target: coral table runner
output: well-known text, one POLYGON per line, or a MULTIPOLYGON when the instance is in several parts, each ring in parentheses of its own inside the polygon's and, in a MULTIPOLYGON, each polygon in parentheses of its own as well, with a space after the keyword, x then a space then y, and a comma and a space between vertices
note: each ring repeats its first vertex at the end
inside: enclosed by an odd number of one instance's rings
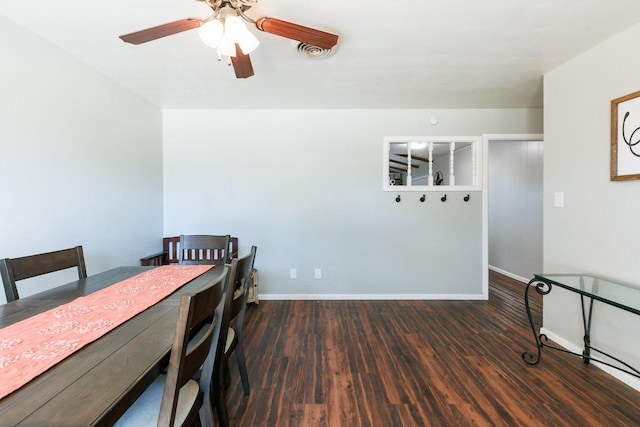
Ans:
POLYGON ((86 296, 78 298, 71 302, 6 327, 0 330, 0 399, 13 392, 70 355, 163 299, 190 281, 213 267, 209 265, 173 266, 160 266, 142 273, 86 296))

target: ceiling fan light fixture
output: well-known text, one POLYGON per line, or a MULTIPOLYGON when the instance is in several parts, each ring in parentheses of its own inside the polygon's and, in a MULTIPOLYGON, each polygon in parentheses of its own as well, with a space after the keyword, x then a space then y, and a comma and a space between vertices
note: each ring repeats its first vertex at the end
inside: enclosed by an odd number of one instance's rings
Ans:
POLYGON ((238 16, 232 15, 226 17, 224 21, 224 29, 226 34, 232 39, 237 40, 240 35, 245 31, 247 31, 245 26, 238 16))
POLYGON ((216 48, 222 40, 224 29, 222 22, 216 19, 205 23, 198 28, 198 33, 202 41, 208 46, 212 48, 216 48))
POLYGON ((245 55, 254 51, 259 44, 258 40, 247 28, 243 21, 237 16, 227 16, 225 19, 225 33, 234 43, 238 43, 242 51, 245 55))
POLYGON ((246 56, 256 49, 260 43, 256 36, 252 33, 245 27, 245 31, 238 37, 237 42, 239 44, 242 51, 246 56))
POLYGON ((236 57, 236 44, 238 44, 243 54, 247 55, 255 50, 259 44, 259 40, 249 31, 243 21, 237 15, 233 15, 229 10, 225 10, 225 13, 220 13, 216 18, 206 22, 198 28, 198 32, 201 39, 206 45, 212 48, 217 48, 217 54, 219 58, 223 56, 232 57, 236 57))
POLYGON ((217 53, 219 57, 221 56, 236 57, 236 50, 234 41, 225 33, 217 47, 217 53))

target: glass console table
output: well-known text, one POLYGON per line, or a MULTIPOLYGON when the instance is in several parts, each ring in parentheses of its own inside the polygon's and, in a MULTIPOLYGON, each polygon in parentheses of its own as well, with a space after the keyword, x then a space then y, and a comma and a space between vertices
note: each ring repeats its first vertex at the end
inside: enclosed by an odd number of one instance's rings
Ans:
POLYGON ((594 305, 595 301, 609 305, 640 316, 640 287, 635 286, 592 275, 580 274, 535 274, 533 279, 528 283, 525 292, 525 305, 527 314, 536 343, 537 354, 527 351, 522 353, 523 360, 530 365, 536 365, 541 360, 541 349, 545 347, 582 357, 584 363, 588 364, 592 360, 625 372, 636 377, 640 377, 640 371, 612 355, 591 346, 591 324, 594 305), (580 295, 582 318, 584 330, 582 354, 575 353, 566 349, 550 344, 546 335, 537 333, 534 324, 529 304, 529 292, 532 287, 539 295, 546 295, 550 293, 554 285, 580 295), (618 365, 592 356, 592 351, 619 363, 618 365))

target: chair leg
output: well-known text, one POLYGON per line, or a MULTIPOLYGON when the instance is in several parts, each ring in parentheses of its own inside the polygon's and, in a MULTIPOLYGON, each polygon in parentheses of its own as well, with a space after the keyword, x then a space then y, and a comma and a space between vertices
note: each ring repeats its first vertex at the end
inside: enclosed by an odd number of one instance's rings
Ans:
POLYGON ((210 387, 209 390, 204 392, 203 398, 203 402, 199 410, 199 415, 193 423, 192 427, 214 427, 214 415, 213 411, 215 410, 213 406, 216 392, 211 390, 214 388, 211 386, 218 383, 214 381, 213 384, 209 384, 210 387))
POLYGON ((236 358, 243 387, 244 395, 250 395, 250 389, 247 371, 243 346, 243 341, 240 336, 238 339, 235 351, 236 358))
POLYGON ((206 409, 204 403, 199 412, 199 417, 196 417, 192 426, 193 427, 213 427, 214 425, 212 414, 206 409))
POLYGON ((230 372, 229 365, 227 360, 225 360, 222 373, 223 375, 223 382, 224 390, 226 390, 230 387, 231 381, 231 377, 230 372))
POLYGON ((218 424, 222 427, 229 427, 229 421, 227 408, 226 401, 226 393, 223 384, 222 374, 219 378, 219 384, 218 389, 214 396, 216 410, 218 417, 218 424))

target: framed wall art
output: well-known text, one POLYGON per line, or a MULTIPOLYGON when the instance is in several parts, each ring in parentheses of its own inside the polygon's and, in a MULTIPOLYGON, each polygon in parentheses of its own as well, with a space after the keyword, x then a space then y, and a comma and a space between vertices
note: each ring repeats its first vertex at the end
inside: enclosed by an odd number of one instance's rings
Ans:
POLYGON ((611 181, 640 180, 640 91, 615 99, 611 101, 611 181))

